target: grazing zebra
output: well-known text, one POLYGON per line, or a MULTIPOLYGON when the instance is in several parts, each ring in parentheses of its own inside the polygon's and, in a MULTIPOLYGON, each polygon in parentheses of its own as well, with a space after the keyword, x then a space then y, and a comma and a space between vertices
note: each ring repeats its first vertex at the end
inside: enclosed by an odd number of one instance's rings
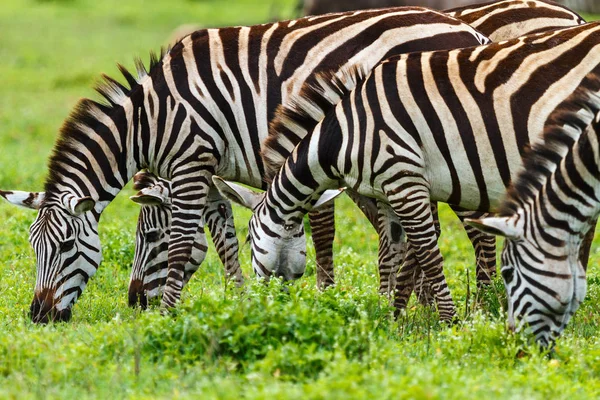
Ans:
MULTIPOLYGON (((472 26, 481 26, 482 33, 491 33, 494 41, 500 41, 550 28, 577 25, 585 22, 579 15, 555 3, 542 1, 508 0, 491 4, 475 5, 447 11, 450 15, 465 19, 472 26), (511 29, 502 29, 506 25, 511 29)), ((403 255, 397 244, 400 239, 400 226, 394 217, 392 222, 383 214, 378 214, 376 203, 368 199, 353 197, 375 227, 384 226, 378 230, 380 234, 379 258, 380 272, 380 293, 389 295, 394 287, 399 261, 403 255)), ((333 204, 310 214, 310 218, 317 255, 317 281, 320 288, 334 283, 332 255, 332 246, 334 234, 333 204)), ((479 284, 488 284, 496 269, 495 236, 486 235, 469 226, 464 226, 474 246, 477 260, 477 280, 479 284)), ((136 259, 146 259, 150 266, 167 265, 152 259, 151 254, 163 254, 154 247, 163 246, 163 242, 143 243, 144 235, 138 232, 137 236, 136 259)), ((150 290, 148 296, 158 295, 157 287, 163 285, 166 271, 154 277, 160 277, 161 282, 155 282, 151 279, 144 279, 145 284, 140 286, 138 278, 130 281, 135 284, 130 290, 138 291, 137 298, 146 298, 145 290, 150 290)), ((405 270, 414 272, 402 275, 398 285, 412 287, 414 283, 414 276, 419 276, 421 271, 415 258, 408 255, 405 270)), ((238 240, 232 235, 219 250, 219 254, 230 249, 229 254, 237 254, 238 240)), ((227 258, 230 265, 225 264, 226 271, 238 270, 239 264, 235 256, 227 258)), ((477 218, 484 214, 455 210, 461 220, 466 217, 477 218)), ((417 289, 417 293, 428 294, 427 288, 417 289)), ((137 263, 133 268, 137 273, 140 266, 137 263)), ((161 221, 154 221, 152 226, 157 226, 161 221)), ((166 232, 169 228, 162 226, 161 230, 166 232)), ((157 216, 165 211, 155 211, 157 216)), ((148 205, 144 207, 162 207, 148 205)), ((227 210, 227 215, 231 215, 231 211, 227 210)))
MULTIPOLYGON (((544 140, 534 145, 525 162, 525 166, 509 190, 499 216, 469 221, 474 226, 487 232, 505 237, 505 245, 501 259, 501 272, 507 290, 509 327, 513 330, 519 330, 526 326, 535 336, 537 341, 545 346, 552 344, 561 333, 584 299, 586 291, 586 268, 580 261, 578 255, 585 235, 594 225, 600 211, 600 116, 597 108, 588 110, 596 113, 594 122, 579 138, 572 131, 572 126, 580 124, 580 117, 574 108, 560 117, 567 124, 550 126, 545 131, 544 140)), ((588 94, 597 101, 600 82, 596 82, 596 91, 588 94)))
POLYGON ((281 109, 271 128, 273 134, 263 145, 264 164, 269 171, 279 168, 265 197, 257 204, 248 204, 249 189, 231 186, 219 179, 214 182, 225 196, 255 210, 249 228, 253 261, 270 270, 298 272, 304 265, 302 216, 313 208, 325 189, 343 186, 387 204, 400 221, 417 259, 433 289, 441 319, 450 320, 456 313, 445 280, 429 201, 442 201, 467 209, 495 212, 507 187, 522 165, 522 156, 529 143, 541 135, 546 124, 569 124, 565 131, 576 136, 590 123, 600 103, 592 94, 600 89, 596 76, 600 71, 600 22, 473 48, 408 54, 393 58, 377 66, 366 79, 361 79, 361 71, 348 71, 342 80, 324 72, 292 102, 295 106, 281 109), (296 147, 286 160, 277 148, 322 115, 321 105, 336 101, 343 98, 296 147), (348 95, 343 83, 353 80, 361 82, 348 95), (565 110, 577 110, 578 120, 564 119, 565 110))
MULTIPOLYGON (((162 292, 167 273, 168 255, 168 241, 170 236, 171 216, 171 187, 169 181, 159 178, 149 172, 141 171, 134 176, 134 189, 140 191, 130 199, 143 206, 140 212, 136 233, 136 248, 129 286, 129 305, 134 306, 139 303, 142 308, 146 308, 148 304, 148 298, 158 297, 162 292)), ((204 215, 204 222, 210 229, 213 242, 224 265, 233 268, 226 271, 227 276, 232 278, 237 286, 242 286, 243 278, 239 264, 236 259, 230 260, 236 255, 232 252, 237 250, 234 243, 229 243, 235 235, 235 229, 232 215, 226 215, 229 202, 216 195, 217 190, 213 188, 209 194, 209 199, 204 215), (219 218, 231 221, 226 226, 226 230, 221 231, 222 226, 216 222, 219 218)), ((186 284, 202 262, 206 255, 207 245, 205 235, 197 234, 195 239, 190 262, 185 265, 184 285, 186 284)))
MULTIPOLYGON (((328 15, 254 26, 200 30, 184 38, 167 53, 152 57, 148 72, 139 61, 137 79, 121 67, 129 88, 108 77, 98 89, 107 103, 82 100, 64 124, 49 163, 49 173, 38 215, 31 228, 30 239, 37 257, 37 277, 30 316, 36 322, 69 318, 71 309, 102 259, 97 227, 101 213, 134 174, 144 168, 172 182, 172 220, 169 240, 167 281, 162 300, 162 307, 173 307, 180 297, 186 265, 190 260, 196 235, 205 235, 201 227, 212 183, 211 178, 215 173, 258 187, 263 185, 263 169, 258 146, 268 133, 268 122, 278 104, 284 102, 318 71, 334 70, 355 65, 370 69, 389 54, 420 50, 477 45, 488 40, 467 24, 435 11, 410 7, 328 15)), ((8 197, 25 206, 28 194, 8 197)))

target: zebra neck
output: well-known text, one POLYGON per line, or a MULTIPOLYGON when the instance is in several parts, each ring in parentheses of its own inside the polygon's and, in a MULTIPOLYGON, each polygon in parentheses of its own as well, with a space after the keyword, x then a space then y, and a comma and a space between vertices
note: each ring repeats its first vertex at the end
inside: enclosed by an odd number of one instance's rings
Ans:
POLYGON ((299 169, 297 163, 293 169, 288 168, 288 162, 286 165, 275 177, 270 188, 266 193, 265 201, 270 208, 279 210, 281 218, 297 217, 299 219, 312 210, 315 204, 327 189, 333 189, 339 187, 338 181, 322 176, 314 176, 308 166, 299 169))
POLYGON ((557 166, 544 184, 533 202, 533 214, 540 217, 533 220, 537 222, 540 230, 544 230, 564 243, 566 247, 577 246, 581 243, 582 237, 590 230, 591 223, 600 213, 600 143, 598 137, 600 122, 595 122, 584 132, 557 166))
POLYGON ((95 210, 99 217, 102 212, 139 169, 146 164, 139 148, 140 139, 131 127, 137 126, 138 122, 133 120, 133 102, 128 99, 120 105, 102 107, 96 103, 88 102, 79 105, 76 114, 72 115, 62 128, 60 137, 49 161, 49 174, 45 185, 48 202, 64 204, 69 197, 91 197, 96 203, 95 210))

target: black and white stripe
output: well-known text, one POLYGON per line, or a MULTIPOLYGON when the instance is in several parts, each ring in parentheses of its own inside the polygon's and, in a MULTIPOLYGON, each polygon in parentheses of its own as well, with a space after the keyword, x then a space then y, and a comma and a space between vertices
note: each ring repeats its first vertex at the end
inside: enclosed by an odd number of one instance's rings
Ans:
POLYGON ((572 132, 582 129, 577 109, 573 109, 561 116, 560 120, 546 128, 544 140, 536 144, 528 155, 524 169, 511 187, 499 217, 469 221, 475 226, 489 233, 505 236, 505 247, 502 254, 502 275, 507 289, 509 326, 517 331, 526 327, 544 347, 551 344, 561 333, 586 296, 586 266, 580 262, 580 251, 588 231, 593 228, 600 212, 600 134, 599 94, 600 82, 596 82, 596 88, 586 94, 594 101, 595 108, 590 107, 587 111, 597 114, 593 123, 580 137, 572 132))
MULTIPOLYGON (((162 295, 167 275, 168 259, 168 243, 170 235, 171 217, 171 189, 169 181, 159 178, 149 172, 141 171, 134 176, 134 188, 139 192, 130 199, 142 205, 138 221, 136 233, 136 246, 129 287, 129 305, 134 306, 139 303, 142 308, 147 308, 148 300, 162 295)), ((212 239, 218 254, 226 268, 226 279, 232 279, 237 286, 242 286, 243 278, 238 260, 235 256, 237 252, 237 240, 233 240, 235 235, 231 206, 228 201, 209 196, 209 200, 204 216, 204 222, 210 229, 212 239), (219 229, 223 226, 217 223, 218 218, 229 221, 224 232, 219 229)), ((185 265, 184 284, 188 282, 191 277, 197 270, 204 259, 208 248, 205 236, 196 234, 190 261, 185 265)))
POLYGON ((566 110, 576 110, 579 120, 568 132, 576 137, 595 115, 588 110, 597 108, 596 98, 588 95, 600 89, 595 77, 600 71, 600 23, 594 23, 475 48, 410 54, 392 58, 378 66, 347 95, 343 84, 349 79, 338 79, 332 74, 319 74, 317 84, 306 87, 291 109, 281 109, 272 131, 280 133, 281 143, 273 136, 264 146, 265 164, 271 167, 282 166, 262 202, 255 206, 255 213, 250 223, 252 248, 264 250, 252 256, 271 270, 291 270, 297 273, 303 269, 297 253, 301 245, 296 238, 302 230, 302 215, 313 208, 324 189, 343 186, 387 204, 398 218, 421 266, 434 290, 441 319, 451 319, 456 313, 442 272, 442 258, 436 243, 436 231, 429 201, 442 201, 466 209, 493 212, 497 209, 508 185, 522 166, 522 157, 529 143, 541 135, 546 124, 560 119, 566 110), (286 142, 309 121, 322 115, 321 105, 340 97, 344 98, 297 146, 286 160, 278 150, 278 144, 286 142))
MULTIPOLYGON (((174 306, 180 296, 184 280, 185 265, 190 261, 196 234, 203 235, 203 219, 212 184, 211 177, 216 173, 258 187, 263 185, 263 168, 259 152, 261 140, 267 136, 268 122, 278 105, 283 103, 318 71, 338 69, 356 65, 369 69, 390 54, 414 50, 474 45, 486 39, 473 28, 444 14, 421 8, 400 8, 328 15, 255 26, 200 30, 184 38, 162 57, 152 57, 148 73, 139 62, 137 78, 121 67, 129 88, 109 78, 99 89, 107 104, 83 99, 64 126, 49 164, 50 175, 46 183, 46 198, 41 206, 38 220, 52 214, 52 224, 61 227, 74 226, 73 219, 86 220, 87 231, 95 232, 96 221, 103 210, 135 173, 144 168, 172 182, 172 220, 168 256, 169 270, 162 304, 166 307, 174 306)), ((63 271, 72 267, 70 261, 65 261, 57 240, 48 240, 44 225, 30 237, 38 256, 38 275, 45 275, 52 295, 51 309, 63 304, 63 297, 73 286, 57 291, 63 271)), ((77 268, 88 278, 96 271, 98 260, 77 268)), ((77 236, 75 245, 82 256, 86 254, 77 236)), ((41 300, 37 288, 34 303, 41 300)), ((68 309, 74 304, 76 298, 70 298, 68 309)), ((80 293, 84 284, 77 283, 80 293)))
MULTIPOLYGON (((499 41, 541 30, 551 27, 568 26, 583 23, 581 17, 569 10, 552 2, 538 1, 508 0, 490 4, 474 5, 470 7, 448 11, 449 14, 465 20, 474 25, 481 26, 484 34, 489 31, 495 41, 499 41), (511 29, 502 29, 505 24, 511 29)), ((400 261, 403 257, 404 248, 400 240, 398 221, 384 219, 384 211, 380 212, 375 203, 350 194, 380 233, 379 261, 380 269, 380 292, 390 294, 396 285, 396 276, 400 261)), ((317 281, 320 287, 328 286, 334 283, 332 246, 335 230, 333 202, 308 214, 312 229, 312 236, 316 251, 317 271, 317 281)), ((477 258, 477 279, 479 284, 487 284, 495 273, 495 238, 464 226, 474 246, 477 258)), ((235 255, 227 258, 226 271, 231 271, 237 269, 237 253, 238 241, 231 235, 231 240, 225 239, 223 249, 219 254, 224 252, 235 255)), ((415 258, 409 256, 406 262, 407 266, 414 265, 412 269, 405 270, 413 272, 409 275, 400 276, 404 286, 411 289, 414 282, 414 277, 422 273, 415 258)), ((143 249, 148 253, 157 253, 152 244, 142 243, 144 237, 138 233, 138 250, 143 249)), ((462 219, 466 217, 476 218, 485 215, 480 213, 457 211, 457 215, 462 219)), ((207 208, 217 209, 208 201, 207 208)), ((149 254, 142 256, 150 260, 149 254)), ((221 209, 227 206, 222 202, 221 209)), ((227 226, 232 225, 220 223, 227 226)))

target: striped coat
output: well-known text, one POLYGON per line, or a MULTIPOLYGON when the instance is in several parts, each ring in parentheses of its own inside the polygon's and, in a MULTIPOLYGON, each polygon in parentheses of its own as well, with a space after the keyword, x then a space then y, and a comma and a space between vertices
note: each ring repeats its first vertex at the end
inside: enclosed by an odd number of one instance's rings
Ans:
MULTIPOLYGON (((568 131, 577 136, 591 121, 598 106, 596 93, 600 88, 596 75, 600 72, 600 23, 594 23, 481 47, 447 51, 415 53, 391 59, 376 67, 364 81, 358 72, 350 71, 345 79, 337 80, 331 75, 321 75, 317 86, 307 86, 292 109, 281 109, 272 128, 274 134, 264 145, 265 164, 271 169, 281 166, 264 200, 254 206, 254 214, 250 226, 254 262, 282 274, 298 274, 305 265, 298 233, 302 231, 301 216, 314 207, 324 189, 343 186, 387 204, 398 218, 435 293, 441 317, 449 320, 455 313, 444 278, 429 201, 443 201, 463 208, 482 211, 495 211, 512 179, 521 168, 523 155, 529 143, 541 135, 545 126, 564 124, 564 112, 577 110, 579 118, 568 131), (320 105, 337 102, 340 97, 344 98, 296 147, 289 158, 282 157, 279 148, 305 126, 313 126, 309 120, 322 117, 320 105), (353 78, 361 83, 346 96, 344 84, 353 78)), ((238 202, 243 198, 228 185, 220 184, 220 190, 238 202)))

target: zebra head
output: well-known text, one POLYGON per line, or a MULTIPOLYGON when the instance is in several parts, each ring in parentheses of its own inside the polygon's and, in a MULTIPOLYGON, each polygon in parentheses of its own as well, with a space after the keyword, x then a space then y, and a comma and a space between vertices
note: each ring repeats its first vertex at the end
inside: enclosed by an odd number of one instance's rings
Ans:
POLYGON ((142 308, 147 308, 148 298, 153 298, 159 296, 165 283, 168 269, 168 244, 170 236, 171 214, 171 190, 169 182, 150 173, 142 171, 134 176, 134 189, 139 191, 136 195, 129 197, 133 201, 142 205, 137 223, 135 252, 128 292, 129 305, 133 307, 139 303, 142 308))
POLYGON ((30 309, 30 317, 34 323, 46 323, 51 320, 56 321, 68 321, 71 317, 71 309, 83 291, 90 277, 94 275, 102 258, 100 242, 97 229, 99 214, 92 212, 96 203, 91 197, 77 197, 73 195, 52 196, 52 199, 44 193, 13 191, 0 191, 0 195, 14 205, 39 210, 37 217, 31 226, 29 239, 36 255, 36 264, 37 274, 33 300, 30 309))
MULTIPOLYGON (((216 176, 213 176, 213 182, 223 196, 236 203, 252 210, 253 214, 249 222, 248 235, 251 246, 252 267, 258 276, 268 279, 272 276, 280 277, 285 280, 294 280, 300 278, 304 273, 306 265, 306 240, 302 216, 307 212, 294 212, 289 215, 284 215, 269 205, 265 193, 258 193, 250 189, 231 182, 227 182, 216 176)), ((342 190, 327 190, 314 205, 314 209, 341 194, 342 190)))
MULTIPOLYGON (((129 305, 133 307, 138 304, 143 308, 147 308, 148 300, 162 295, 168 272, 168 248, 172 215, 171 188, 170 182, 144 170, 134 176, 134 188, 139 193, 129 198, 136 203, 142 205, 138 220, 136 235, 136 246, 128 293, 129 305)), ((196 271, 206 255, 207 243, 204 235, 200 234, 195 237, 190 264, 185 266, 184 285, 188 281, 192 273, 196 271)), ((198 232, 203 232, 204 228, 200 227, 198 232)))
POLYGON ((505 242, 501 258, 501 272, 506 288, 508 300, 508 323, 510 330, 517 331, 526 328, 528 332, 534 335, 537 342, 544 347, 550 346, 561 333, 585 297, 586 289, 585 271, 578 258, 580 243, 567 243, 563 246, 554 246, 550 248, 539 243, 540 232, 534 228, 535 224, 527 216, 522 208, 510 217, 492 217, 476 220, 467 220, 468 223, 484 232, 505 237, 505 242))

